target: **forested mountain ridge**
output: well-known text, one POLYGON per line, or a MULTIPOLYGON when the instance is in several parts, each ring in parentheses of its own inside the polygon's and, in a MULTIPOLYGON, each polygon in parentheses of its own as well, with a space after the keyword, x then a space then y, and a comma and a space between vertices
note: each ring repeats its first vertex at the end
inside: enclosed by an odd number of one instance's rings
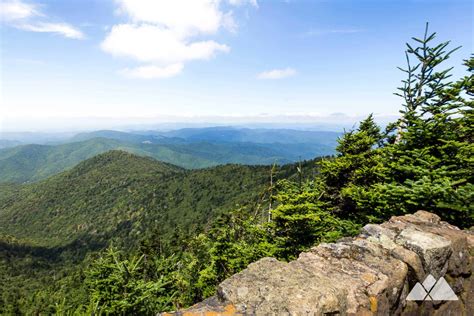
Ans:
MULTIPOLYGON (((191 230, 201 228, 211 219, 218 216, 221 211, 244 205, 252 206, 257 204, 270 180, 270 166, 223 165, 215 167, 193 170, 188 170, 150 158, 114 150, 95 156, 80 163, 72 169, 35 183, 19 185, 5 184, 0 185, 0 231, 5 234, 10 234, 22 239, 27 239, 46 246, 62 246, 86 234, 93 235, 100 241, 119 234, 115 229, 122 227, 125 233, 131 236, 147 229, 141 226, 149 224, 148 220, 157 220, 161 226, 159 231, 169 233, 176 227, 186 228, 191 230)), ((296 173, 296 165, 288 165, 275 172, 275 180, 293 177, 296 173)), ((302 163, 308 175, 315 171, 314 160, 302 163)))
POLYGON ((71 167, 83 160, 105 151, 113 149, 120 145, 119 143, 111 140, 101 141, 103 140, 95 140, 82 143, 74 143, 56 146, 32 144, 28 145, 21 145, 16 147, 0 150, 0 182, 14 182, 19 183, 40 180, 71 167))
POLYGON ((202 225, 225 209, 233 208, 238 204, 258 203, 257 199, 269 179, 269 167, 226 165, 210 168, 190 171, 146 157, 141 157, 121 151, 110 151, 82 162, 70 170, 36 183, 13 187, 6 185, 0 186, 0 231, 21 238, 33 240, 37 243, 49 246, 65 245, 84 235, 92 236, 98 242, 104 242, 113 236, 132 239, 147 229, 146 225, 156 220, 160 223, 160 230, 164 233, 172 233, 175 227, 179 227, 193 230, 202 225))

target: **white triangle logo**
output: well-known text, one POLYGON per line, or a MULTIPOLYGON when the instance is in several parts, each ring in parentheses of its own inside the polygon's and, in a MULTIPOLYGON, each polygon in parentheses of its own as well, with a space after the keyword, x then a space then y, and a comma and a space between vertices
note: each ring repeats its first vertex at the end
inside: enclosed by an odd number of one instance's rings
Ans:
POLYGON ((458 298, 452 289, 444 278, 443 276, 437 281, 431 274, 426 277, 422 285, 418 281, 408 295, 406 300, 413 301, 421 301, 432 300, 437 301, 454 300, 458 300, 458 298))
POLYGON ((439 301, 450 300, 458 300, 458 298, 452 289, 444 278, 445 277, 441 277, 436 283, 433 287, 429 293, 433 300, 439 301))
POLYGON ((418 281, 408 295, 406 299, 406 300, 415 301, 423 301, 428 294, 421 284, 418 281))
POLYGON ((432 288, 436 283, 436 280, 430 273, 425 279, 422 284, 423 287, 426 291, 430 291, 432 288))

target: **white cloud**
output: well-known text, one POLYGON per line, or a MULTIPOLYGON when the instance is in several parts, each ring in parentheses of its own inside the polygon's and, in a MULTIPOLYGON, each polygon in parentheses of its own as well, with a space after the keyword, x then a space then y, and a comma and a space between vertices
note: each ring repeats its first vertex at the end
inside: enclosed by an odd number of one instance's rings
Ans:
POLYGON ((28 3, 24 3, 18 0, 13 0, 9 1, 8 0, 0 2, 0 20, 6 22, 29 18, 35 16, 41 15, 34 5, 28 3))
MULTIPOLYGON (((147 65, 123 72, 133 77, 150 78, 164 78, 179 74, 182 70, 185 63, 194 60, 208 60, 220 52, 229 52, 230 48, 224 44, 205 38, 214 35, 221 29, 235 31, 237 26, 231 11, 226 12, 221 10, 221 0, 157 0, 153 1, 145 0, 116 0, 118 7, 117 12, 128 17, 129 21, 112 27, 101 44, 101 48, 112 55, 120 57, 127 57, 140 62, 147 63, 147 65), (181 65, 179 72, 175 69, 177 64, 181 65), (194 39, 199 35, 199 40, 194 39)), ((230 5, 242 5, 245 1, 256 6, 256 1, 232 0, 227 0, 230 5)))
POLYGON ((177 64, 172 64, 167 66, 161 67, 152 65, 142 66, 131 69, 125 69, 119 72, 127 77, 134 78, 152 79, 157 78, 167 78, 172 77, 180 73, 183 69, 184 65, 180 63, 175 63, 177 64))
POLYGON ((266 71, 263 72, 257 75, 258 80, 259 79, 281 79, 293 76, 297 73, 295 69, 289 67, 287 68, 281 69, 277 69, 266 71))
POLYGON ((191 60, 204 59, 208 59, 214 56, 218 52, 229 52, 228 46, 211 41, 198 41, 188 43, 179 37, 171 30, 162 28, 158 26, 146 24, 142 25, 126 24, 120 24, 114 26, 104 41, 101 46, 103 50, 116 56, 129 57, 142 62, 155 62, 161 64, 165 64, 183 62, 191 60))
POLYGON ((196 34, 213 34, 220 28, 224 14, 219 9, 219 1, 211 0, 157 0, 153 1, 145 0, 118 0, 119 7, 119 11, 129 16, 133 22, 141 23, 142 22, 159 25, 178 33, 182 36, 188 36, 196 34))
POLYGON ((55 23, 42 20, 47 19, 47 16, 38 10, 35 4, 23 2, 20 0, 5 0, 0 3, 0 21, 10 26, 20 29, 33 32, 50 33, 54 33, 59 34, 68 38, 79 39, 84 38, 84 34, 78 29, 66 23, 55 23))
POLYGON ((56 33, 68 38, 77 39, 84 39, 84 34, 79 30, 66 23, 44 23, 40 23, 32 24, 21 24, 17 26, 18 28, 29 31, 35 32, 56 33))

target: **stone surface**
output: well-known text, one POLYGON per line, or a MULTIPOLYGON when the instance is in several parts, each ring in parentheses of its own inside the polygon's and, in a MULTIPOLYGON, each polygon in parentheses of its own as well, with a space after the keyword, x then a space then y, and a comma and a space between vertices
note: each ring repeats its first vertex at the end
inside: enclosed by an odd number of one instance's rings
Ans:
POLYGON ((346 309, 347 299, 347 290, 339 284, 333 284, 330 278, 313 270, 304 268, 298 262, 284 263, 272 258, 265 258, 248 266, 245 273, 239 273, 221 283, 218 289, 218 296, 224 301, 232 302, 240 312, 247 314, 259 313, 264 314, 281 313, 292 314, 307 314, 319 309, 322 313, 334 313, 346 309))
POLYGON ((425 211, 419 211, 414 214, 395 217, 380 225, 366 224, 359 236, 351 239, 346 238, 337 243, 321 244, 301 254, 297 260, 287 263, 271 258, 265 258, 249 265, 246 269, 219 284, 217 295, 206 300, 186 310, 174 313, 181 315, 474 315, 474 238, 474 231, 463 231, 441 220, 438 216, 425 211), (429 286, 434 280, 426 277, 430 274, 437 280, 443 276, 459 300, 447 301, 407 301, 408 292, 419 282, 429 286))
POLYGON ((413 251, 419 256, 422 262, 424 270, 438 278, 444 275, 448 266, 448 259, 451 255, 453 251, 451 246, 451 242, 445 238, 428 232, 421 231, 411 228, 407 228, 402 230, 396 238, 396 242, 405 248, 413 251))

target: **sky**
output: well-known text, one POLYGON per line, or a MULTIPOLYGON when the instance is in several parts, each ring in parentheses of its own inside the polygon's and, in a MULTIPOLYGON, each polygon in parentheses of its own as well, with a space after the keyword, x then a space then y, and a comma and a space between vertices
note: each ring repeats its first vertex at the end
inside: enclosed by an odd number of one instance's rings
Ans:
POLYGON ((394 118, 400 108, 401 100, 393 95, 403 75, 396 67, 405 65, 404 44, 413 36, 422 36, 426 22, 430 22, 430 29, 437 32, 439 41, 451 40, 454 46, 463 45, 449 61, 455 77, 466 74, 461 64, 473 51, 473 2, 469 0, 318 0, 311 1, 207 0, 0 0, 0 131, 39 130, 99 128, 129 124, 152 124, 158 122, 209 122, 213 123, 272 122, 288 122, 297 123, 354 121, 373 112, 380 120, 394 118))

